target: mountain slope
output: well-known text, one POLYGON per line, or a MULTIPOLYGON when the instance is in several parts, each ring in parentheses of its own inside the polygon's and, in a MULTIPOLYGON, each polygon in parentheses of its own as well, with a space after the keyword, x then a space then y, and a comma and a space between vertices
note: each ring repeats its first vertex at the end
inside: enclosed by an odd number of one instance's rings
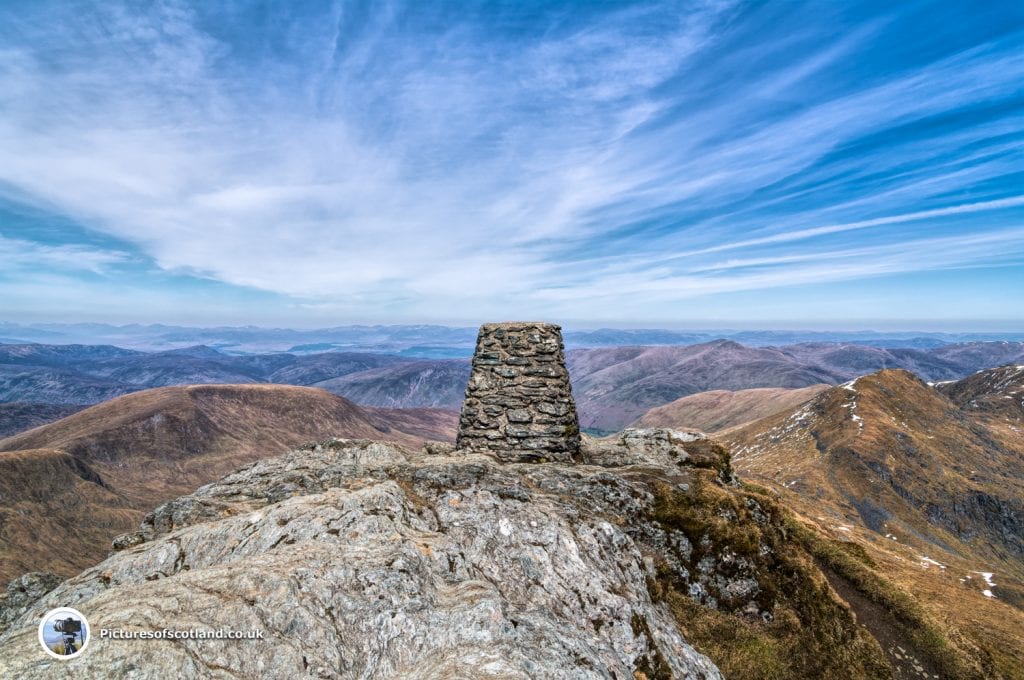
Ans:
POLYGON ((683 397, 667 404, 649 410, 636 421, 632 426, 645 428, 660 427, 684 430, 695 429, 704 432, 717 432, 748 423, 792 408, 810 399, 831 386, 823 384, 802 388, 756 388, 735 391, 713 390, 683 397))
POLYGON ((91 466, 64 452, 51 449, 30 449, 0 454, 0 581, 4 582, 27 571, 52 571, 67 575, 102 557, 112 536, 137 523, 142 513, 131 508, 126 498, 108 486, 91 466))
POLYGON ((134 387, 65 367, 42 366, 25 364, 0 364, 0 402, 25 402, 70 405, 87 405, 96 403, 134 391, 134 387))
POLYGON ((990 424, 1005 424, 1021 426, 1024 421, 1024 365, 1011 365, 980 371, 962 380, 937 384, 936 389, 973 416, 981 418, 990 424))
MULTIPOLYGON (((934 613, 965 631, 976 642, 992 648, 1006 668, 1024 661, 1024 648, 1017 632, 1024 627, 1024 436, 1008 428, 1000 430, 904 370, 885 370, 828 390, 793 411, 772 416, 725 433, 724 438, 735 450, 734 464, 740 474, 772 487, 820 531, 859 544, 880 568, 894 575, 934 613), (948 606, 953 601, 966 603, 967 609, 948 606)), ((993 386, 1006 384, 997 368, 943 390, 961 397, 965 404, 1008 401, 990 393, 993 386)))
POLYGON ((376 426, 386 434, 393 430, 429 441, 449 442, 453 440, 458 427, 459 411, 450 409, 428 408, 391 408, 363 406, 362 409, 369 415, 376 426))
POLYGON ((837 504, 849 504, 865 526, 883 534, 895 519, 925 536, 931 531, 937 544, 967 543, 975 551, 999 558, 1024 559, 1024 446, 1011 450, 995 443, 985 427, 968 417, 957 405, 906 371, 888 370, 857 379, 821 394, 796 412, 761 421, 726 437, 736 446, 736 466, 765 478, 784 460, 788 463, 783 472, 789 486, 808 484, 820 474, 831 480, 837 504))
POLYGON ((461 407, 469 377, 470 369, 469 362, 461 360, 439 360, 427 361, 417 360, 366 370, 319 382, 315 386, 346 397, 360 404, 383 407, 428 407, 457 409, 461 407))
MULTIPOLYGON (((64 419, 0 440, 0 455, 11 467, 24 463, 23 451, 42 449, 57 451, 89 469, 91 477, 119 498, 121 512, 114 519, 102 521, 104 540, 74 554, 58 573, 66 574, 104 554, 112 536, 127 530, 153 504, 208 482, 241 465, 292 448, 303 442, 339 435, 372 439, 387 439, 417 446, 425 437, 404 432, 400 425, 447 439, 454 439, 454 415, 433 413, 367 412, 345 399, 318 389, 275 385, 208 385, 162 388, 135 393, 83 410, 64 419)), ((21 551, 20 544, 3 544, 3 552, 12 560, 7 570, 0 572, 0 580, 43 567, 21 551)), ((24 496, 15 485, 4 499, 4 508, 20 504, 39 504, 38 514, 47 512, 46 500, 27 486, 24 496)), ((57 535, 74 531, 74 524, 54 529, 57 535)))
POLYGON ((824 369, 850 378, 889 368, 901 368, 910 371, 927 380, 936 381, 962 378, 976 371, 1009 362, 1024 363, 1024 342, 973 342, 941 345, 925 349, 876 347, 856 344, 830 343, 802 343, 779 347, 783 353, 801 363, 817 365, 824 369))
POLYGON ((9 402, 0 404, 0 439, 59 419, 81 410, 82 406, 25 402, 9 402))
MULTIPOLYGON (((1024 364, 1024 342, 1002 341, 992 341, 990 342, 967 342, 944 345, 936 348, 931 352, 936 357, 953 362, 965 373, 975 371, 986 370, 990 367, 1008 364, 1024 364)), ((929 376, 932 381, 940 378, 929 376)))
POLYGON ((89 345, 75 344, 59 345, 28 343, 18 344, 0 344, 0 364, 13 364, 55 366, 70 366, 87 362, 141 356, 146 353, 108 345, 89 345))
POLYGON ((115 383, 137 387, 158 387, 188 384, 239 384, 263 381, 258 371, 251 370, 243 364, 206 347, 197 352, 194 347, 187 350, 178 350, 96 362, 89 365, 88 370, 90 374, 115 383))
POLYGON ((267 374, 266 379, 276 383, 303 385, 314 385, 319 382, 355 373, 408 362, 410 360, 390 355, 361 352, 328 352, 294 357, 293 361, 267 374))

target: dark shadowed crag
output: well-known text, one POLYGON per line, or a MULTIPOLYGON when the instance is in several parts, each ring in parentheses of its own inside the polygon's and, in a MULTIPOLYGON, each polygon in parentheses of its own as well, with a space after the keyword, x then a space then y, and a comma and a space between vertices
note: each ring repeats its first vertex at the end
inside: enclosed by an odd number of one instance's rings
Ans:
POLYGON ((457 448, 488 451, 504 461, 572 461, 578 457, 580 446, 578 419, 565 364, 560 325, 536 322, 507 322, 482 325, 480 330, 460 419, 457 448))

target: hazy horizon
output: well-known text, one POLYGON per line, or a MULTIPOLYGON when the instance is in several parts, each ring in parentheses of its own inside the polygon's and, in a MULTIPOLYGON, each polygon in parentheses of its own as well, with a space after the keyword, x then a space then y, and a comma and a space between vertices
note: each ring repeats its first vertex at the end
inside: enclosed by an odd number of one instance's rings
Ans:
POLYGON ((901 334, 919 333, 930 334, 1024 334, 1024 322, 1013 320, 991 320, 970 324, 956 320, 896 321, 863 321, 857 324, 836 320, 817 320, 813 322, 786 320, 771 322, 760 322, 693 320, 682 323, 661 322, 569 321, 551 318, 535 319, 504 317, 487 317, 476 321, 458 320, 362 321, 339 321, 335 323, 287 324, 260 323, 260 322, 208 324, 168 321, 106 321, 97 319, 76 321, 62 320, 22 320, 0 317, 0 334, 5 326, 22 326, 27 328, 68 327, 96 325, 117 328, 146 327, 170 327, 203 330, 218 329, 246 329, 312 331, 340 328, 374 327, 393 328, 412 326, 424 326, 453 329, 467 328, 475 329, 484 323, 503 321, 542 321, 558 324, 567 329, 577 331, 618 330, 661 330, 684 333, 739 332, 878 333, 901 334))
MULTIPOLYGON (((173 324, 46 323, 21 324, 0 320, 0 344, 37 343, 48 345, 113 345, 143 351, 173 350, 197 346, 207 346, 229 353, 355 351, 394 353, 433 358, 468 356, 475 342, 479 324, 341 324, 307 327, 272 326, 257 324, 200 326, 173 324)), ((1024 342, 1024 331, 1019 326, 1005 329, 920 328, 875 328, 730 325, 680 325, 675 327, 648 325, 560 323, 568 347, 600 347, 638 345, 694 345, 725 339, 754 347, 813 342, 832 342, 871 345, 881 347, 929 347, 958 342, 1024 342)))

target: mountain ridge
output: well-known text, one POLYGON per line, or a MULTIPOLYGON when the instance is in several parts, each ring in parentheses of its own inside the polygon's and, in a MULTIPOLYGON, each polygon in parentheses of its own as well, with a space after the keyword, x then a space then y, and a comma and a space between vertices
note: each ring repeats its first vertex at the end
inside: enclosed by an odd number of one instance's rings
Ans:
POLYGON ((733 449, 736 471, 750 481, 769 486, 815 530, 853 544, 871 561, 917 595, 926 609, 996 652, 999 667, 1011 677, 1024 658, 1019 632, 1024 624, 1024 440, 1018 427, 999 410, 982 413, 968 407, 987 386, 1016 384, 993 379, 1008 369, 986 370, 955 383, 931 387, 909 372, 893 368, 864 376, 825 391, 800 406, 723 433, 721 438, 733 449), (969 603, 970 614, 948 605, 951 601, 969 603), (965 394, 963 406, 945 394, 965 394))
MULTIPOLYGON (((268 328, 252 326, 232 327, 193 327, 158 324, 129 324, 125 325, 66 323, 22 324, 0 321, 0 335, 14 342, 48 342, 125 345, 134 349, 157 350, 203 344, 234 353, 281 352, 303 345, 344 350, 384 350, 397 353, 416 346, 457 349, 472 352, 476 328, 425 324, 415 325, 357 325, 310 329, 268 328)), ((838 330, 749 330, 722 328, 684 330, 649 328, 570 328, 565 329, 565 340, 569 348, 633 345, 673 345, 696 344, 724 337, 752 346, 771 346, 807 342, 841 342, 883 347, 932 347, 950 343, 976 341, 1024 341, 1024 334, 1017 332, 969 332, 838 330)))
MULTIPOLYGON (((113 535, 129 530, 155 502, 191 490, 247 463, 313 439, 342 434, 371 439, 388 439, 416 447, 426 439, 453 440, 457 413, 432 409, 367 411, 344 398, 307 386, 249 385, 175 386, 137 392, 80 411, 64 418, 0 440, 0 458, 8 467, 8 475, 24 480, 51 468, 60 472, 61 485, 77 498, 74 524, 55 524, 46 530, 78 547, 68 564, 53 570, 65 574, 104 555, 113 535), (101 504, 91 503, 81 484, 96 485, 101 504), (70 537, 80 530, 93 538, 77 542, 70 537), (27 457, 25 451, 49 451, 27 457)), ((41 539, 30 519, 66 515, 58 499, 50 499, 42 491, 43 478, 36 481, 9 486, 3 496, 3 510, 16 521, 3 525, 11 531, 4 538, 0 552, 0 581, 40 567, 39 554, 25 548, 41 539)), ((47 550, 55 549, 55 542, 46 540, 47 550)))

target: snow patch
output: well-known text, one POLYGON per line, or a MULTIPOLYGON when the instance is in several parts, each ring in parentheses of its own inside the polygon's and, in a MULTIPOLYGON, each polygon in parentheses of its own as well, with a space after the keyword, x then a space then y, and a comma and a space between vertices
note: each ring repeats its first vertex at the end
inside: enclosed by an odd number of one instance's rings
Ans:
MULTIPOLYGON (((988 587, 982 591, 983 595, 990 598, 996 598, 991 589, 997 586, 996 585, 993 580, 994 574, 991 572, 985 572, 977 571, 971 573, 980 574, 988 587)), ((971 579, 970 574, 966 578, 971 579)))
POLYGON ((946 569, 946 566, 936 561, 931 558, 924 556, 919 556, 921 566, 924 568, 928 568, 930 566, 937 566, 941 569, 946 569))
POLYGON ((863 418, 856 414, 856 401, 852 397, 850 401, 841 405, 841 407, 850 409, 850 416, 852 421, 858 424, 858 432, 863 431, 864 424, 863 422, 863 418))
POLYGON ((809 404, 805 404, 800 410, 790 415, 787 420, 796 423, 802 423, 804 420, 813 415, 809 408, 809 404))

